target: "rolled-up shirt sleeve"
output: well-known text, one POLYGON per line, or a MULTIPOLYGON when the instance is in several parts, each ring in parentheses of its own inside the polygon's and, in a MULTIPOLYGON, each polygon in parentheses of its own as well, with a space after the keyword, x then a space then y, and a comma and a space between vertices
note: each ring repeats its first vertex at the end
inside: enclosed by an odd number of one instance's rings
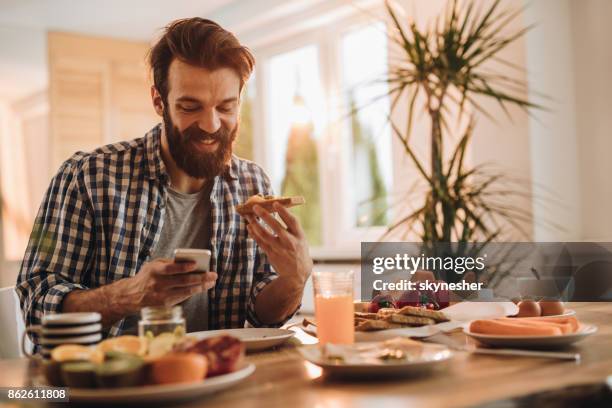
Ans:
MULTIPOLYGON (((278 277, 278 274, 269 262, 267 257, 258 245, 256 245, 256 252, 254 277, 247 307, 247 319, 248 323, 255 327, 280 327, 290 319, 301 308, 301 303, 292 314, 288 316, 282 321, 271 324, 264 324, 259 320, 255 311, 255 303, 258 296, 266 286, 278 277)), ((267 176, 262 171, 263 187, 262 195, 274 195, 274 191, 271 187, 271 184, 267 176)))
POLYGON ((17 280, 16 289, 20 299, 21 309, 27 326, 39 324, 44 314, 60 312, 64 296, 76 289, 87 289, 89 280, 88 272, 93 256, 93 219, 91 205, 88 201, 80 162, 74 157, 64 163, 52 180, 37 214, 17 280))
POLYGON ((284 321, 272 324, 263 324, 258 318, 255 309, 255 305, 257 297, 263 290, 266 286, 279 276, 269 263, 266 256, 261 249, 257 246, 257 253, 256 257, 254 278, 247 306, 247 317, 248 323, 255 327, 280 327, 287 320, 292 316, 290 316, 284 321))

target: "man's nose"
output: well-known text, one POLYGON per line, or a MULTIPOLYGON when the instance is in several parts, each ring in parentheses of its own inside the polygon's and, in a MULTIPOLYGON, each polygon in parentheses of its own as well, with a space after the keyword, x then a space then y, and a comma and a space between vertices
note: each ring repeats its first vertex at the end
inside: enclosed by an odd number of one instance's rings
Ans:
POLYGON ((210 133, 215 133, 221 127, 221 122, 219 117, 215 109, 211 109, 209 110, 205 110, 200 118, 199 117, 198 124, 199 128, 204 131, 210 133))

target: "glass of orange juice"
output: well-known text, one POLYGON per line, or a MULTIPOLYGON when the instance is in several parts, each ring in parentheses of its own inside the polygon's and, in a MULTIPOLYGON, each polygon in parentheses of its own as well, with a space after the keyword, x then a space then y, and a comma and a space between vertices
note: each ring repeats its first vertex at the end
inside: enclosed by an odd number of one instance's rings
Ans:
POLYGON ((354 341, 354 320, 353 289, 354 271, 348 271, 334 272, 328 271, 313 272, 313 281, 315 301, 315 318, 317 326, 317 334, 320 346, 328 343, 337 344, 352 344, 354 341))

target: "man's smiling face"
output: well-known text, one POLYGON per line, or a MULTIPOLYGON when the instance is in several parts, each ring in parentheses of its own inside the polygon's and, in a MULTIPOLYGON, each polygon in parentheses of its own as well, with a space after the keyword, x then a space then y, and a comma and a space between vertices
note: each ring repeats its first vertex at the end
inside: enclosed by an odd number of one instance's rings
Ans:
POLYGON ((170 65, 168 73, 168 92, 167 99, 163 104, 163 112, 164 126, 170 152, 177 166, 190 176, 197 178, 211 178, 221 173, 231 157, 233 142, 237 136, 240 95, 240 79, 237 73, 230 68, 220 68, 212 70, 188 64, 175 58, 170 65))

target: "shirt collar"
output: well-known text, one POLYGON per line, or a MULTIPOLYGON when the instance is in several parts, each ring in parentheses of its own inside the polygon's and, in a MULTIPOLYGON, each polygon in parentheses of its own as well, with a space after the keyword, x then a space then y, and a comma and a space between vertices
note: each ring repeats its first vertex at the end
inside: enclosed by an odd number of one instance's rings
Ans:
MULTIPOLYGON (((158 124, 145 135, 145 152, 149 179, 158 179, 169 180, 165 165, 161 156, 161 124, 158 124)), ((237 180, 238 178, 237 174, 238 158, 233 154, 230 162, 226 167, 222 175, 227 180, 237 180)))
POLYGON ((148 171, 148 175, 149 179, 168 179, 166 168, 161 156, 161 124, 158 124, 145 135, 145 150, 146 164, 148 171))

